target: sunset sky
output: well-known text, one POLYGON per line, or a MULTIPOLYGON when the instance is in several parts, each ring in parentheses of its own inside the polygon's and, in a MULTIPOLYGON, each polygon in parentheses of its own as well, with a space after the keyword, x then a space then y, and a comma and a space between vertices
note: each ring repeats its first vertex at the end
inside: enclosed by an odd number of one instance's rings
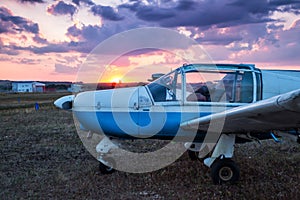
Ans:
MULTIPOLYGON (((279 69, 295 69, 300 70, 300 0, 197 0, 117 0, 113 1, 93 0, 1 0, 0 7, 0 79, 21 80, 76 81, 78 71, 84 63, 92 50, 99 44, 114 35, 126 31, 144 27, 158 27, 170 29, 187 36, 194 40, 203 48, 215 63, 254 63, 258 68, 279 69)), ((131 73, 121 70, 129 66, 148 66, 151 73, 159 72, 159 68, 150 67, 173 63, 172 69, 176 68, 180 61, 174 59, 168 52, 151 50, 125 55, 114 61, 113 65, 120 68, 113 68, 120 73, 110 77, 107 81, 114 81, 121 80, 125 72, 129 77, 142 76, 136 70, 131 73)))

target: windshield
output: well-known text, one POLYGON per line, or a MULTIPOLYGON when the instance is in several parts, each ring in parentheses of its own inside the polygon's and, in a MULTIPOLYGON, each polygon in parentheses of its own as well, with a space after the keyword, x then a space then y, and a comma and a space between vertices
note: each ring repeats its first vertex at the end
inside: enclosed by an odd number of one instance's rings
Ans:
POLYGON ((147 85, 150 91, 155 102, 172 101, 177 101, 181 99, 181 93, 182 95, 181 89, 182 81, 180 68, 163 76, 151 83, 147 85))

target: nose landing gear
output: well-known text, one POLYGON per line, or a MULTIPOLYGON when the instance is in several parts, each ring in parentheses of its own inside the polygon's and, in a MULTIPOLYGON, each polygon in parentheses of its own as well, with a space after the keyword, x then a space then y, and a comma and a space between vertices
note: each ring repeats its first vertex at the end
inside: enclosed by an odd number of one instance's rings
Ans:
POLYGON ((97 159, 100 161, 99 164, 99 169, 102 174, 111 174, 115 171, 114 166, 115 168, 115 162, 112 158, 109 157, 105 158, 97 159))

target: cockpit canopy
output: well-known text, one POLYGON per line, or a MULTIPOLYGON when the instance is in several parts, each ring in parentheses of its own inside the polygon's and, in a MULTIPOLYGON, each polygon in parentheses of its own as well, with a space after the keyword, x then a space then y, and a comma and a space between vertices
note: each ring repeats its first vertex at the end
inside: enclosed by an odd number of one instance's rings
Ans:
POLYGON ((171 72, 148 84, 147 86, 151 94, 154 102, 179 101, 188 102, 215 102, 238 103, 249 103, 261 99, 261 75, 260 70, 256 69, 253 65, 241 65, 219 64, 215 65, 207 64, 193 64, 191 65, 185 65, 171 72))

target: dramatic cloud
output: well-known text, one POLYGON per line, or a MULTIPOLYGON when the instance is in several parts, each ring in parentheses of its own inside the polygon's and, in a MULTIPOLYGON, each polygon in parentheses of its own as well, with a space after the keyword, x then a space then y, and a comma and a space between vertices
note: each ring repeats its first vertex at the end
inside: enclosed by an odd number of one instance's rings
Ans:
MULTIPOLYGON (((11 33, 29 32, 34 34, 31 39, 35 44, 24 46, 19 46, 15 43, 6 47, 7 52, 13 53, 19 51, 30 51, 36 54, 73 52, 88 53, 99 43, 113 35, 130 29, 147 26, 155 26, 170 27, 179 30, 182 26, 188 32, 190 37, 203 45, 219 46, 225 48, 227 54, 236 54, 235 58, 242 57, 246 51, 251 56, 255 49, 260 47, 272 49, 277 53, 277 48, 286 47, 290 50, 293 45, 298 47, 300 45, 290 43, 287 47, 283 37, 290 37, 297 29, 293 28, 288 33, 281 30, 285 27, 275 24, 283 19, 275 19, 273 15, 276 12, 286 12, 299 14, 300 6, 300 1, 264 0, 255 0, 251 1, 237 0, 214 1, 208 0, 199 1, 189 0, 140 1, 132 0, 115 7, 109 6, 97 5, 91 0, 69 0, 67 4, 61 0, 55 2, 47 8, 47 12, 53 15, 70 15, 74 19, 78 20, 78 14, 80 8, 104 19, 101 24, 90 24, 81 22, 65 28, 67 38, 65 41, 55 42, 44 39, 39 32, 39 28, 38 24, 19 16, 14 16, 10 10, 0 6, 0 34, 11 33)), ((46 1, 40 0, 24 0, 20 2, 42 3, 46 1)), ((287 57, 281 53, 282 58, 287 57)))
POLYGON ((119 21, 125 18, 123 17, 121 17, 112 7, 108 6, 95 5, 91 8, 91 12, 95 15, 98 16, 96 15, 103 17, 105 19, 113 21, 119 21))
MULTIPOLYGON (((20 53, 17 51, 12 49, 8 46, 3 44, 2 40, 1 39, 0 37, 0 54, 14 56, 14 55, 18 55, 20 53)), ((0 59, 0 61, 5 61, 7 60, 0 59)))
POLYGON ((44 44, 48 44, 48 43, 47 39, 43 38, 38 35, 36 35, 33 37, 33 41, 37 42, 35 43, 44 44))
POLYGON ((46 1, 42 0, 18 0, 21 2, 35 3, 43 3, 46 1))
POLYGON ((11 33, 22 32, 24 31, 36 34, 40 33, 39 32, 39 28, 38 24, 31 21, 22 17, 18 16, 13 16, 12 12, 8 9, 4 7, 0 7, 0 33, 11 33))
POLYGON ((59 2, 52 5, 47 8, 47 12, 53 15, 69 15, 73 16, 74 14, 77 10, 77 9, 74 5, 65 3, 63 1, 59 1, 59 2))
POLYGON ((175 11, 168 9, 155 7, 143 6, 144 7, 140 7, 136 14, 138 18, 139 18, 146 21, 158 21, 163 20, 169 18, 175 17, 175 11))
POLYGON ((177 3, 173 2, 168 4, 168 6, 150 3, 145 4, 139 1, 134 1, 120 5, 119 8, 125 8, 136 14, 137 18, 146 21, 155 22, 161 26, 168 27, 179 27, 177 26, 194 27, 208 28, 215 26, 219 28, 237 26, 243 24, 255 24, 275 21, 270 17, 274 11, 299 13, 300 1, 288 1, 274 0, 276 1, 260 0, 247 1, 241 0, 210 1, 206 1, 179 0, 177 3))
POLYGON ((190 0, 181 0, 180 2, 179 0, 177 7, 176 5, 176 10, 183 10, 183 11, 187 10, 191 10, 195 8, 196 4, 194 1, 190 0))
POLYGON ((272 0, 274 1, 270 1, 269 4, 271 6, 276 7, 277 10, 283 12, 292 12, 296 14, 300 14, 300 1, 298 0, 283 1, 279 0, 272 0))
POLYGON ((251 60, 257 62, 276 63, 272 65, 299 65, 299 58, 300 46, 298 41, 300 41, 300 20, 296 21, 289 30, 284 30, 276 29, 274 33, 277 37, 276 45, 270 45, 270 41, 265 38, 257 42, 257 47, 250 51, 238 52, 236 55, 236 59, 243 60, 251 60))
POLYGON ((91 0, 72 0, 72 2, 76 4, 78 6, 79 6, 81 2, 87 5, 91 5, 89 6, 94 5, 95 5, 93 1, 91 0))
POLYGON ((92 25, 84 26, 80 28, 77 28, 75 25, 68 28, 67 36, 72 36, 70 37, 76 38, 81 41, 92 41, 96 43, 97 43, 107 38, 109 36, 105 36, 105 29, 106 28, 95 25, 92 25))
MULTIPOLYGON (((222 31, 222 29, 218 29, 216 28, 214 29, 209 29, 202 32, 200 33, 198 37, 194 35, 192 35, 196 37, 195 40, 201 44, 204 45, 227 45, 233 42, 240 41, 242 41, 243 37, 240 33, 236 32, 232 32, 228 30, 222 31)), ((193 33, 197 35, 199 33, 197 32, 193 33)))
POLYGON ((79 28, 74 25, 74 26, 69 27, 66 35, 72 39, 80 42, 77 42, 73 41, 68 44, 68 48, 81 52, 85 53, 89 53, 93 48, 101 42, 119 31, 121 32, 121 30, 114 30, 112 27, 108 26, 108 27, 105 25, 101 27, 96 25, 90 25, 79 28))
POLYGON ((65 65, 57 63, 55 65, 55 71, 56 73, 71 74, 76 74, 78 70, 78 68, 76 67, 72 67, 65 65))
POLYGON ((41 63, 41 60, 39 59, 24 58, 22 58, 17 61, 21 64, 32 65, 36 65, 41 63))

